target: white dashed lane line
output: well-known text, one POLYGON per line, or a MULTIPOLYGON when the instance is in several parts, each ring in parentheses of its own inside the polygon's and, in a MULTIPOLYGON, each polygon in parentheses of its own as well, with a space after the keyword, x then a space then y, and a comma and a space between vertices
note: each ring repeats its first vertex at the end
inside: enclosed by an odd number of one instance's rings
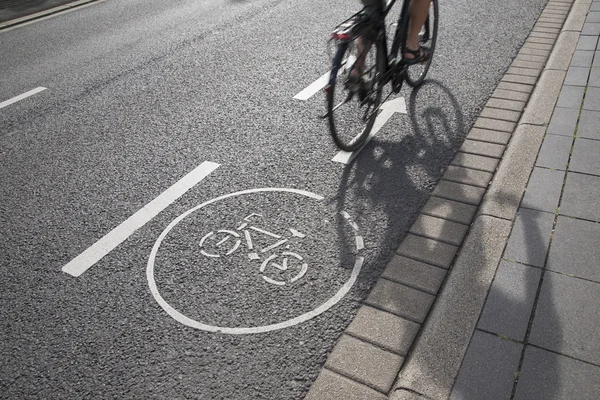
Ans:
POLYGON ((34 95, 38 93, 47 89, 47 88, 43 87, 39 87, 34 89, 20 95, 14 97, 8 100, 4 101, 0 103, 0 109, 1 109, 17 102, 34 95))
POLYGON ((200 182, 221 165, 211 162, 204 162, 157 197, 103 237, 86 250, 63 267, 62 271, 73 276, 77 277, 86 271, 130 236, 189 190, 200 182))

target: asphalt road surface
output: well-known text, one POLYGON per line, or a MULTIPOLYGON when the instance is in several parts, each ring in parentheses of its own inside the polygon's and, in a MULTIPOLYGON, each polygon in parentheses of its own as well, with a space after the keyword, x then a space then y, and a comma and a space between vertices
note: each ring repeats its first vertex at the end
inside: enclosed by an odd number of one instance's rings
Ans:
POLYGON ((108 398, 303 399, 326 357, 422 206, 541 11, 544 0, 441 0, 439 41, 428 81, 418 90, 402 90, 408 114, 396 113, 349 166, 331 160, 337 153, 323 120, 324 99, 320 91, 305 101, 292 98, 329 70, 326 40, 333 27, 358 7, 358 1, 252 0, 107 0, 0 33, 0 103, 37 88, 47 88, 0 110, 0 398, 108 398))

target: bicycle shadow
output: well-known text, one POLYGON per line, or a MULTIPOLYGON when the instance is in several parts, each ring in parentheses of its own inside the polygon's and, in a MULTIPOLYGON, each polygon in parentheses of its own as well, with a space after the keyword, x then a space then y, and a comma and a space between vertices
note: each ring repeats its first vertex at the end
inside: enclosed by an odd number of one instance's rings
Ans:
MULTIPOLYGON (((363 231, 367 253, 364 270, 359 277, 360 286, 368 288, 376 281, 386 264, 415 219, 466 136, 464 117, 461 107, 450 89, 438 80, 427 80, 418 88, 414 88, 406 100, 408 115, 395 120, 392 133, 388 127, 383 136, 375 136, 352 162, 345 166, 335 200, 338 213, 346 209, 356 220, 363 231), (383 230, 386 234, 375 239, 375 233, 383 230)), ((345 248, 339 248, 343 265, 351 265, 352 257, 345 252, 345 248)), ((338 226, 340 236, 350 238, 345 229, 344 222, 340 218, 338 226)))

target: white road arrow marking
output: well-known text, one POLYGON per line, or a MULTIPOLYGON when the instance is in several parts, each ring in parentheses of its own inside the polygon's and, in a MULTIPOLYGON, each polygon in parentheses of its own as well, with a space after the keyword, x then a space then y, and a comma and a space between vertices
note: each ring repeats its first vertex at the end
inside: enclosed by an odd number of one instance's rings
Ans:
POLYGON ((340 151, 331 161, 347 164, 351 162, 366 145, 378 132, 383 126, 396 112, 405 114, 407 113, 405 101, 403 97, 400 97, 395 99, 387 101, 381 106, 381 110, 375 121, 372 129, 368 137, 365 141, 362 146, 353 152, 340 151))

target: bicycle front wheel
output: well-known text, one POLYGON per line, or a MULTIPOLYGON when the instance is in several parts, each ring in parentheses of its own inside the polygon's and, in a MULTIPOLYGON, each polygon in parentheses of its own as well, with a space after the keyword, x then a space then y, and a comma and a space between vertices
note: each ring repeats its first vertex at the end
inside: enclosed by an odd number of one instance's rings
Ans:
MULTIPOLYGON (((421 47, 430 51, 431 57, 425 62, 408 66, 405 75, 406 80, 409 85, 413 87, 419 86, 423 81, 430 67, 432 60, 437 40, 438 24, 438 5, 437 0, 431 0, 431 4, 429 10, 429 14, 427 19, 419 34, 419 42, 421 47)), ((404 37, 406 38, 408 33, 408 23, 404 37)))
POLYGON ((375 121, 381 100, 382 90, 380 79, 383 75, 385 59, 378 45, 358 39, 347 42, 343 42, 339 44, 333 63, 329 84, 326 89, 327 97, 327 115, 331 134, 334 141, 339 148, 346 151, 353 151, 359 148, 367 139, 375 121), (351 78, 351 76, 360 76, 360 79, 351 78), (363 72, 360 75, 352 70, 363 72), (356 60, 364 60, 364 69, 363 63, 356 60))

